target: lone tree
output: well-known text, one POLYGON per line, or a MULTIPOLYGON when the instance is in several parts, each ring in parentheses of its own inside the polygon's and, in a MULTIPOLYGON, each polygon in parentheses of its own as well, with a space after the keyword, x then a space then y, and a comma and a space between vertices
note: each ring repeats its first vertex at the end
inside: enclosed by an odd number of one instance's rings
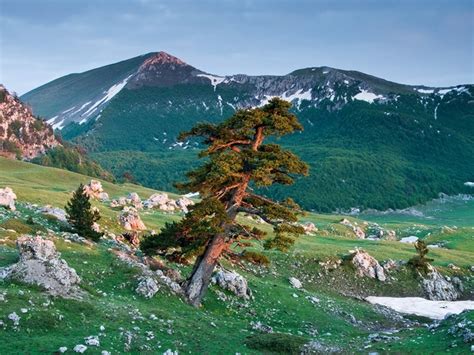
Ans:
POLYGON ((84 237, 90 239, 97 241, 101 236, 101 234, 93 229, 93 224, 99 220, 100 216, 98 211, 91 208, 91 204, 88 196, 84 191, 84 187, 82 183, 73 194, 72 198, 68 202, 65 208, 67 215, 67 219, 75 232, 84 237))
POLYGON ((181 260, 195 255, 197 258, 191 273, 185 284, 185 294, 190 304, 199 306, 209 284, 213 271, 221 256, 230 254, 230 246, 234 243, 244 246, 243 240, 261 239, 265 233, 257 228, 251 228, 241 223, 237 218, 238 213, 259 217, 273 226, 274 237, 264 243, 265 248, 275 248, 286 252, 293 243, 295 237, 303 232, 303 228, 297 224, 297 216, 302 210, 290 199, 281 202, 277 202, 253 192, 253 187, 266 187, 275 184, 289 185, 293 183, 295 175, 307 175, 308 167, 294 154, 273 143, 264 144, 265 138, 272 136, 280 137, 303 129, 296 116, 288 111, 292 104, 274 97, 269 103, 260 108, 239 110, 231 117, 219 124, 203 123, 198 124, 188 132, 181 133, 179 139, 183 140, 189 137, 197 137, 202 139, 207 148, 200 152, 200 157, 207 157, 206 162, 200 167, 187 173, 188 182, 175 185, 181 190, 188 192, 199 192, 202 198, 181 221, 166 224, 160 234, 147 237, 142 243, 142 250, 149 255, 161 253, 175 260, 181 260))
POLYGON ((408 261, 409 265, 413 266, 416 269, 420 270, 424 272, 428 272, 429 268, 429 263, 433 261, 435 259, 428 258, 427 255, 429 253, 429 249, 426 243, 422 240, 417 240, 414 244, 414 246, 418 254, 414 256, 408 261))

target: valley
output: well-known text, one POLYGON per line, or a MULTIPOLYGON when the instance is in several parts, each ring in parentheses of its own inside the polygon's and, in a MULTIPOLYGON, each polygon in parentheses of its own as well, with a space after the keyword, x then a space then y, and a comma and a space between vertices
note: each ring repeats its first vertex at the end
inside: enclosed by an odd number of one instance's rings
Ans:
MULTIPOLYGON (((103 218, 98 222, 107 236, 97 244, 73 239, 61 230, 61 223, 39 212, 37 208, 48 204, 62 208, 79 183, 89 183, 90 177, 53 168, 0 158, 0 181, 13 189, 17 196, 17 211, 0 210, 0 268, 10 265, 18 259, 15 242, 20 233, 39 233, 51 239, 62 256, 82 279, 80 286, 88 294, 84 300, 53 298, 36 287, 12 281, 0 281, 1 311, 0 352, 54 352, 63 346, 71 350, 90 336, 100 339, 100 346, 88 346, 87 352, 134 352, 251 353, 272 352, 299 353, 301 346, 312 343, 313 350, 324 352, 351 350, 361 353, 377 352, 414 353, 428 351, 434 353, 468 353, 470 341, 464 342, 474 319, 471 311, 447 318, 438 323, 423 317, 407 316, 362 301, 367 296, 415 297, 423 295, 418 279, 406 266, 388 271, 386 281, 357 276, 353 267, 343 262, 340 266, 334 263, 349 254, 349 250, 361 248, 382 263, 387 260, 406 261, 416 253, 412 244, 391 240, 358 239, 350 227, 340 223, 343 219, 363 227, 369 235, 375 221, 382 230, 396 230, 396 239, 415 235, 431 244, 443 245, 429 250, 434 264, 443 274, 461 277, 464 285, 463 299, 472 299, 474 290, 472 271, 474 255, 472 215, 474 211, 473 201, 447 197, 415 208, 425 215, 417 217, 401 213, 364 213, 358 216, 328 215, 308 213, 301 221, 314 223, 317 230, 307 235, 300 236, 289 254, 264 250, 258 241, 252 247, 270 259, 270 266, 224 260, 221 266, 239 273, 247 279, 253 298, 246 301, 213 284, 200 309, 193 308, 163 286, 150 300, 136 294, 135 290, 141 271, 116 257, 111 250, 123 248, 109 236, 124 232, 117 222, 119 211, 106 202, 94 201, 103 218), (16 326, 7 316, 14 311, 21 318, 16 326), (293 277, 301 282, 302 288, 295 288, 288 280, 293 277)), ((101 180, 104 190, 114 199, 136 191, 144 199, 158 191, 131 184, 116 184, 101 180)), ((181 214, 145 209, 139 214, 149 230, 161 228, 165 222, 181 218, 181 214)), ((190 266, 166 262, 166 266, 186 275, 190 270, 190 266)))

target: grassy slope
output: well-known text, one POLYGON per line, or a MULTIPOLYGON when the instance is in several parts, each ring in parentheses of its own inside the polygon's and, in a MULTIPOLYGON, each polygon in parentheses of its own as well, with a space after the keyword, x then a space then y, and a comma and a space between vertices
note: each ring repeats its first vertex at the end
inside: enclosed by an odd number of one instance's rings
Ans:
MULTIPOLYGON (((460 353, 468 351, 468 346, 460 341, 457 348, 449 348, 454 339, 443 330, 433 334, 422 327, 396 333, 402 339, 391 344, 375 343, 363 351, 368 334, 397 326, 396 322, 382 316, 364 302, 341 296, 335 292, 337 283, 331 284, 331 278, 344 279, 354 289, 368 288, 374 293, 396 292, 400 285, 395 282, 383 284, 370 280, 347 277, 349 270, 341 270, 317 277, 321 270, 317 261, 342 254, 357 246, 361 246, 379 259, 395 258, 406 259, 413 254, 412 247, 396 242, 375 242, 355 240, 345 227, 338 224, 339 216, 309 214, 305 219, 315 221, 321 231, 318 237, 303 236, 288 256, 275 251, 268 253, 272 260, 271 269, 261 269, 248 265, 239 271, 247 277, 256 299, 247 306, 239 307, 243 302, 234 300, 226 304, 218 300, 213 289, 209 293, 201 310, 195 310, 167 292, 159 292, 152 300, 145 300, 134 293, 136 271, 121 264, 102 246, 92 248, 55 239, 55 244, 69 264, 76 269, 83 280, 83 285, 91 294, 90 299, 83 302, 55 299, 53 304, 45 306, 47 297, 36 288, 10 283, 0 283, 0 292, 6 293, 7 303, 1 303, 0 319, 8 325, 3 331, 0 326, 0 353, 52 353, 62 346, 72 347, 83 342, 83 337, 99 334, 101 325, 105 326, 105 336, 101 336, 101 349, 117 352, 124 349, 123 331, 129 331, 134 335, 131 350, 137 352, 149 346, 152 352, 160 352, 169 348, 196 353, 251 353, 256 352, 245 345, 245 338, 254 332, 250 326, 250 321, 260 321, 273 327, 275 331, 302 335, 306 340, 316 339, 325 343, 344 347, 348 352, 367 351, 389 352, 392 347, 398 352, 421 352, 429 347, 432 353, 460 353), (19 330, 13 330, 6 316, 14 310, 22 317, 19 330), (306 290, 296 291, 290 288, 287 280, 289 276, 300 277, 306 290), (322 301, 313 306, 305 296, 316 296, 322 301), (146 340, 146 331, 154 331, 155 339, 146 340), (361 323, 351 324, 348 314, 352 314, 361 323), (28 308, 28 313, 20 314, 20 308, 28 308), (155 314, 159 320, 150 320, 150 314, 155 314)), ((11 186, 17 194, 19 201, 63 206, 74 188, 81 182, 86 183, 90 178, 73 173, 0 158, 0 186, 11 186)), ((469 266, 474 260, 471 226, 449 234, 443 233, 437 225, 417 225, 422 235, 432 232, 431 238, 449 239, 453 249, 433 251, 437 264, 442 265, 453 262, 461 266, 469 266)), ((18 235, 0 230, 0 266, 11 264, 18 257, 11 244, 18 235)), ((103 182, 104 189, 114 198, 136 190, 144 199, 155 191, 130 184, 118 185, 103 182)), ((157 229, 167 220, 178 217, 158 212, 141 215, 150 229, 157 229)), ((104 217, 100 224, 117 232, 116 216, 118 212, 103 204, 97 203, 104 217)), ((413 225, 390 220, 390 226, 398 228, 399 234, 412 232, 413 225)))

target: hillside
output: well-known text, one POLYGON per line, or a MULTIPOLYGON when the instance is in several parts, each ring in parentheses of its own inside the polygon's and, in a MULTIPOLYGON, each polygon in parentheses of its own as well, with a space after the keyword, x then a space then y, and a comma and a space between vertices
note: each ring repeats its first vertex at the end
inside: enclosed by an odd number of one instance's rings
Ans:
POLYGON ((219 121, 231 115, 236 109, 262 105, 275 95, 292 102, 294 111, 304 126, 304 133, 281 140, 311 165, 311 175, 286 190, 273 189, 265 193, 278 197, 292 196, 307 209, 326 211, 353 208, 403 208, 435 198, 441 192, 448 194, 469 193, 463 182, 472 180, 474 173, 471 158, 474 154, 474 85, 467 85, 445 88, 436 88, 398 84, 363 73, 326 67, 316 67, 297 70, 282 76, 254 76, 240 75, 218 76, 206 73, 164 52, 148 54, 86 72, 57 79, 22 96, 36 112, 45 116, 66 138, 87 147, 92 157, 119 177, 127 171, 139 182, 151 187, 170 190, 173 182, 183 178, 183 166, 194 165, 198 142, 176 142, 178 133, 191 127, 198 121, 219 121))
MULTIPOLYGON (((464 329, 472 331, 473 311, 450 317, 430 329, 432 321, 422 317, 401 315, 363 301, 360 296, 416 296, 421 294, 413 274, 403 268, 389 272, 390 278, 385 282, 356 276, 354 270, 346 265, 329 271, 325 266, 347 254, 350 249, 361 247, 379 260, 406 260, 414 254, 413 246, 399 241, 357 239, 351 229, 340 223, 342 216, 309 214, 303 220, 315 222, 318 229, 313 235, 301 236, 289 255, 274 251, 263 251, 272 263, 267 267, 247 263, 235 264, 224 260, 224 267, 237 271, 247 279, 254 297, 251 301, 241 299, 215 285, 210 290, 201 309, 195 309, 162 287, 153 298, 147 299, 134 293, 141 270, 119 260, 111 251, 119 247, 108 238, 95 245, 67 238, 57 220, 38 213, 35 206, 50 204, 61 209, 79 183, 88 183, 90 177, 66 171, 0 158, 0 181, 14 190, 18 197, 16 212, 0 209, 0 267, 13 264, 18 256, 15 246, 21 228, 34 229, 52 240, 68 264, 74 268, 82 279, 81 288, 89 294, 83 301, 50 297, 39 288, 12 281, 0 281, 0 349, 0 353, 31 352, 52 353, 65 346, 69 353, 87 337, 96 336, 100 343, 99 347, 89 346, 88 352, 109 351, 113 353, 126 351, 164 353, 168 350, 183 353, 298 353, 301 346, 311 341, 318 351, 420 353, 427 349, 434 353, 467 353, 471 345, 463 340, 464 329), (296 290, 288 281, 290 276, 300 279, 304 287, 296 290), (14 312, 21 317, 16 327, 8 316, 14 312)), ((376 220, 383 229, 395 229, 398 238, 415 234, 429 243, 443 245, 430 251, 436 266, 445 273, 462 278, 466 289, 464 297, 473 299, 472 264, 474 260, 472 238, 473 221, 465 218, 463 228, 449 223, 460 210, 462 215, 474 211, 474 200, 455 199, 451 201, 436 201, 444 207, 440 210, 434 205, 416 208, 425 214, 413 214, 408 221, 404 215, 362 215, 358 218, 348 217, 351 222, 365 227, 364 221, 376 220), (457 266, 458 270, 447 266, 451 263, 457 266)), ((103 189, 114 199, 135 191, 144 199, 157 191, 131 184, 119 185, 102 181, 103 189)), ((93 201, 102 214, 101 227, 113 233, 123 233, 117 222, 118 210, 105 202, 93 201)), ((160 229, 166 222, 180 217, 179 213, 173 214, 156 210, 140 212, 148 229, 160 229)), ((178 270, 185 276, 191 267, 167 262, 167 267, 178 270)), ((254 250, 262 250, 260 243, 255 243, 254 250)))

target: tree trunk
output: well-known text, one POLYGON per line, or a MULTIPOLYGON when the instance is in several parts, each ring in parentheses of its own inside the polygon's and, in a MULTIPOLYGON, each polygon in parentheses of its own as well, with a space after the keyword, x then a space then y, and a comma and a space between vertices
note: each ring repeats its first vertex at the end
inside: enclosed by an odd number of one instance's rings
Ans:
POLYGON ((217 234, 207 246, 204 254, 199 257, 194 266, 192 273, 187 282, 185 293, 189 303, 195 307, 199 307, 210 282, 215 267, 222 253, 226 246, 225 235, 221 234, 217 234))

